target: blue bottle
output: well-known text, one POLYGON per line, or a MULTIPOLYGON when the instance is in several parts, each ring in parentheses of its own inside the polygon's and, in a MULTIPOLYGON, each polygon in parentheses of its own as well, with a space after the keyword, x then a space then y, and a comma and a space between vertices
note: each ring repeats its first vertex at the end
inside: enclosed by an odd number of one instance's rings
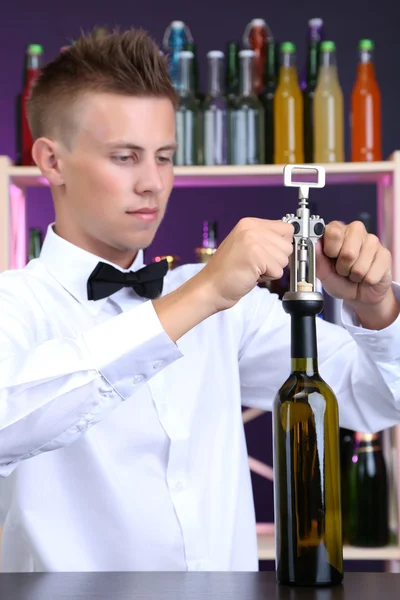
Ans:
POLYGON ((187 25, 182 21, 175 20, 171 22, 164 33, 163 42, 163 48, 168 56, 169 72, 173 84, 176 89, 179 89, 179 52, 185 49, 186 43, 193 43, 193 38, 187 25))

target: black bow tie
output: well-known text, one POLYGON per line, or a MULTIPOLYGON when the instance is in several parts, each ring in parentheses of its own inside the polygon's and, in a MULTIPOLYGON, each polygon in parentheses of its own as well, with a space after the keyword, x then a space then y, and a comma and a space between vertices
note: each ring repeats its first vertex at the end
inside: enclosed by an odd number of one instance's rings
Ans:
POLYGON ((89 277, 87 284, 87 292, 89 300, 98 300, 110 296, 124 287, 131 287, 139 296, 154 299, 161 295, 163 284, 163 279, 168 270, 168 261, 164 259, 158 262, 149 264, 135 272, 129 272, 125 273, 120 271, 111 265, 101 262, 100 261, 89 277))

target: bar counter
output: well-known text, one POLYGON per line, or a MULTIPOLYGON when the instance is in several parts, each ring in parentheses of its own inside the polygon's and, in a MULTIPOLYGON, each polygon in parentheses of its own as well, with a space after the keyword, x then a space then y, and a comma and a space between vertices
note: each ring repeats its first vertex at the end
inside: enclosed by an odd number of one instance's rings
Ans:
POLYGON ((400 598, 400 574, 388 573, 346 573, 343 584, 330 588, 296 588, 277 585, 274 572, 244 573, 196 573, 150 572, 146 573, 120 572, 100 573, 0 573, 0 600, 295 600, 299 599, 326 600, 392 600, 400 598))

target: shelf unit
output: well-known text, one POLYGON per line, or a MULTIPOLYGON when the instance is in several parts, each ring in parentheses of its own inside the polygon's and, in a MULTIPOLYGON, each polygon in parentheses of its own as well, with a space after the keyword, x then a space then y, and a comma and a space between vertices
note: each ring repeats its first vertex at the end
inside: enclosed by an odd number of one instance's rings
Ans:
MULTIPOLYGON (((324 165, 326 172, 326 185, 349 184, 372 184, 376 186, 377 209, 377 233, 382 243, 391 250, 393 257, 393 279, 400 282, 400 151, 396 151, 387 160, 370 163, 333 163, 324 165)), ((48 186, 48 182, 41 174, 38 168, 14 166, 8 157, 0 155, 0 272, 7 269, 23 267, 26 244, 26 204, 28 188, 48 186)), ((258 165, 254 166, 215 166, 175 167, 175 187, 262 187, 283 185, 283 165, 258 165)), ((397 545, 374 549, 344 547, 344 558, 350 560, 382 560, 387 562, 389 570, 400 570, 400 473, 400 425, 388 431, 385 440, 385 453, 388 461, 392 491, 391 512, 397 523, 397 545)), ((259 560, 274 560, 274 525, 258 523, 257 529, 259 560)), ((250 468, 257 469, 259 473, 271 479, 271 467, 260 464, 249 456, 250 468)), ((244 422, 258 416, 249 410, 249 416, 244 412, 244 422)))

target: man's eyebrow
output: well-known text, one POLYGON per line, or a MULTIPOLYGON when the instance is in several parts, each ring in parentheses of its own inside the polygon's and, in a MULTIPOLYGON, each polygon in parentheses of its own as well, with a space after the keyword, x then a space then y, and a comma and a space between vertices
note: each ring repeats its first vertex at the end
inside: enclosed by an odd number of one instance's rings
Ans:
MULTIPOLYGON (((120 140, 106 145, 111 149, 124 148, 132 150, 144 152, 146 149, 136 144, 131 143, 123 140, 120 140)), ((161 147, 156 150, 156 152, 165 151, 174 151, 178 148, 176 143, 172 143, 161 147)))

